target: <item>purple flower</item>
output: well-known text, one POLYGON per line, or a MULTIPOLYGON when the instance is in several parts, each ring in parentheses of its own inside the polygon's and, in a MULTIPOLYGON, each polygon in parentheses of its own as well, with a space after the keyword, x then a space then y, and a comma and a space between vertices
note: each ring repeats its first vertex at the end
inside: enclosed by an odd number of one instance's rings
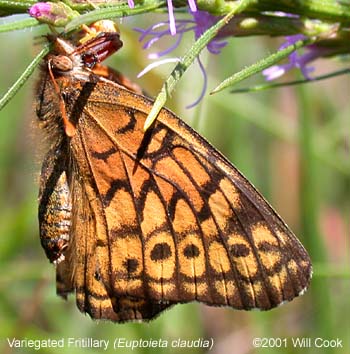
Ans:
MULTIPOLYGON (((193 19, 187 19, 177 20, 176 27, 176 35, 177 37, 173 43, 165 50, 157 53, 153 53, 148 56, 151 59, 156 59, 168 54, 180 45, 184 33, 193 31, 196 40, 208 29, 216 23, 220 18, 203 11, 197 11, 195 12, 191 12, 193 19)), ((147 37, 151 37, 143 43, 143 49, 150 49, 156 42, 172 34, 168 26, 169 21, 157 23, 146 29, 138 28, 133 29, 141 34, 139 40, 140 42, 144 41, 147 37)), ((227 42, 220 39, 216 39, 214 38, 208 43, 207 48, 210 53, 215 54, 219 54, 222 48, 226 46, 227 42)))
POLYGON ((37 18, 37 19, 45 16, 46 17, 52 16, 51 15, 51 8, 52 10, 51 4, 42 2, 38 2, 29 9, 29 13, 31 17, 37 18))
MULTIPOLYGON (((196 40, 208 29, 217 23, 221 18, 221 17, 214 16, 207 12, 203 11, 199 11, 195 12, 191 12, 192 16, 193 16, 195 25, 194 30, 196 40)), ((222 48, 226 46, 228 42, 216 39, 212 39, 207 46, 208 51, 213 54, 219 54, 222 48)))
MULTIPOLYGON (((176 33, 176 27, 174 14, 172 0, 167 0, 168 9, 169 19, 169 26, 171 35, 175 35, 176 33)), ((197 8, 195 0, 188 0, 188 3, 190 8, 190 12, 192 13, 197 11, 197 8)))
MULTIPOLYGON (((176 35, 176 31, 177 29, 175 21, 174 11, 174 7, 172 1, 173 0, 167 0, 168 13, 169 19, 168 23, 169 25, 171 35, 176 35)), ((190 12, 195 12, 197 11, 197 7, 196 2, 195 0, 188 0, 188 4, 190 8, 190 12)), ((130 8, 134 8, 134 0, 128 0, 128 5, 130 8)))
POLYGON ((39 21, 57 26, 65 26, 67 22, 79 14, 66 5, 62 2, 55 3, 51 2, 39 2, 30 7, 29 12, 30 16, 34 17, 39 21))
MULTIPOLYGON (((190 11, 190 12, 194 19, 181 19, 176 21, 175 30, 176 35, 173 42, 165 50, 147 55, 149 59, 158 59, 170 53, 180 45, 184 33, 193 31, 196 40, 209 28, 215 24, 220 20, 220 17, 214 16, 204 11, 190 11)), ((165 38, 170 35, 173 35, 171 28, 170 18, 169 21, 159 22, 146 29, 136 28, 133 29, 141 34, 139 40, 140 42, 145 41, 143 45, 143 49, 149 49, 158 41, 165 38)), ((225 41, 213 38, 207 45, 207 50, 213 54, 219 54, 222 48, 226 46, 227 42, 225 41)), ((192 104, 186 107, 190 108, 197 104, 203 97, 205 93, 207 85, 207 75, 204 67, 198 57, 197 60, 204 79, 202 90, 199 98, 192 104)), ((153 63, 146 67, 139 75, 140 76, 157 66, 167 63, 181 60, 177 58, 160 60, 158 63, 153 63)))
MULTIPOLYGON (((314 67, 308 65, 318 58, 326 56, 332 53, 332 48, 321 47, 316 44, 312 44, 307 46, 306 47, 306 53, 300 54, 295 51, 288 56, 289 62, 285 64, 277 65, 272 66, 266 69, 262 72, 268 82, 276 79, 283 75, 290 70, 294 68, 298 68, 306 79, 311 80, 312 78, 309 74, 314 71, 314 67)), ((286 37, 286 42, 282 44, 279 49, 283 49, 297 42, 298 41, 307 38, 303 35, 300 34, 286 37)))

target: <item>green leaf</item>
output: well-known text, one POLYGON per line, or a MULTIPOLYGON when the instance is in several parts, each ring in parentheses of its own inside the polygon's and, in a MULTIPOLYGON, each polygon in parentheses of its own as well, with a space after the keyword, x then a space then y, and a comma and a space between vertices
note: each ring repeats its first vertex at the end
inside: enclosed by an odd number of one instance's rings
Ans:
POLYGON ((309 39, 300 40, 293 44, 272 54, 261 60, 247 67, 236 73, 219 84, 210 94, 214 94, 247 78, 277 63, 281 60, 285 58, 297 49, 313 43, 316 39, 309 39))
POLYGON ((286 82, 278 83, 270 83, 248 87, 236 89, 231 91, 231 93, 241 93, 254 92, 283 87, 315 82, 324 80, 340 76, 346 74, 350 74, 350 68, 340 70, 336 71, 326 74, 315 77, 311 79, 303 79, 286 82))

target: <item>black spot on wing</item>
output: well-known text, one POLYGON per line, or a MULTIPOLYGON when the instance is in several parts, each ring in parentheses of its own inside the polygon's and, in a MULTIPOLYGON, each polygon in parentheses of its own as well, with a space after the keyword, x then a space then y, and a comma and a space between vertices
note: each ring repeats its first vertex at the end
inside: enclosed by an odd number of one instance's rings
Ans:
POLYGON ((129 185, 127 180, 123 180, 117 179, 113 181, 112 182, 108 190, 104 196, 102 196, 102 202, 104 207, 108 207, 117 191, 121 189, 128 191, 129 191, 129 185))
POLYGON ((125 111, 129 117, 129 122, 124 126, 116 131, 117 134, 123 134, 128 132, 129 131, 133 131, 135 128, 136 123, 135 110, 134 110, 130 108, 126 108, 125 111))
POLYGON ((157 243, 152 250, 150 255, 152 260, 155 261, 160 261, 166 259, 170 257, 172 253, 169 245, 168 244, 163 242, 164 243, 157 243))
POLYGON ((94 151, 92 154, 92 157, 97 158, 95 159, 103 160, 105 163, 109 157, 113 154, 117 152, 117 149, 115 147, 111 147, 109 150, 102 152, 98 152, 94 151))

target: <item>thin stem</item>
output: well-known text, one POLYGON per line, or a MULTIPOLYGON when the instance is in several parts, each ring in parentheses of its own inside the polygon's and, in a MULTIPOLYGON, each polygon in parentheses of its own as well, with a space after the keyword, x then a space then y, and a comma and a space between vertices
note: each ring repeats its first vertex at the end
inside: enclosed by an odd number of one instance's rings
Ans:
MULTIPOLYGON (((299 101, 299 130, 300 152, 300 178, 301 188, 300 193, 301 233, 303 236, 305 245, 309 252, 313 262, 327 263, 326 251, 318 227, 319 206, 318 193, 318 169, 317 162, 314 157, 315 144, 314 143, 315 136, 314 134, 315 130, 313 126, 313 110, 309 102, 311 102, 304 87, 300 85, 297 90, 299 101)), ((315 333, 321 337, 331 336, 333 327, 330 308, 331 305, 330 300, 329 283, 327 279, 315 277, 312 281, 311 288, 312 303, 314 308, 313 317, 313 322, 315 333)), ((326 353, 332 353, 332 348, 324 348, 326 353)))
POLYGON ((0 11, 6 12, 10 15, 12 14, 25 13, 29 10, 27 9, 36 3, 38 2, 35 0, 28 0, 24 1, 20 0, 10 0, 12 1, 6 0, 0 0, 0 11))
POLYGON ((286 82, 280 83, 270 83, 243 88, 237 89, 235 89, 229 92, 236 94, 239 93, 243 93, 261 91, 269 89, 281 88, 282 87, 291 86, 308 83, 313 83, 319 81, 325 80, 331 78, 337 77, 341 75, 348 74, 350 74, 350 68, 339 70, 334 72, 318 76, 311 79, 303 79, 286 82))
POLYGON ((300 40, 289 46, 276 52, 249 66, 236 73, 219 84, 210 94, 214 94, 247 78, 275 64, 289 55, 296 50, 300 48, 310 44, 314 42, 314 38, 313 40, 308 38, 304 40, 300 40))
POLYGON ((165 3, 161 1, 155 0, 145 0, 142 5, 137 5, 133 8, 129 8, 127 4, 124 4, 116 6, 112 6, 105 8, 99 8, 94 10, 75 18, 66 25, 65 29, 66 33, 75 29, 84 24, 88 24, 99 20, 106 19, 110 19, 135 15, 153 11, 165 5, 165 3))
POLYGON ((46 54, 48 54, 49 50, 49 45, 46 45, 40 52, 33 60, 18 79, 0 100, 0 110, 9 102, 28 79, 34 71, 46 54))
POLYGON ((16 30, 20 30, 31 27, 42 25, 42 24, 35 19, 33 18, 27 18, 20 20, 2 24, 0 24, 0 33, 4 32, 8 32, 16 30))

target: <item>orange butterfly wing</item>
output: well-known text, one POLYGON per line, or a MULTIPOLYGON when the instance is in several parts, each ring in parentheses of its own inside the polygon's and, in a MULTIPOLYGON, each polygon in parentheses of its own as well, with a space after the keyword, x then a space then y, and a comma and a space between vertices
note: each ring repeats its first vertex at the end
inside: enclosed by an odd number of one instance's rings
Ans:
POLYGON ((269 309, 293 298, 303 292, 308 285, 311 273, 309 257, 301 244, 274 211, 247 180, 218 152, 181 120, 167 110, 163 109, 153 127, 144 134, 143 125, 152 103, 144 97, 131 92, 112 82, 85 83, 74 81, 67 94, 66 106, 69 117, 74 117, 77 131, 69 143, 71 188, 73 211, 71 238, 67 260, 73 269, 73 286, 76 290, 78 307, 95 318, 110 318, 116 321, 135 319, 150 319, 165 308, 176 302, 200 301, 210 305, 224 305, 242 309, 269 309))
MULTIPOLYGON (((76 55, 87 53, 92 61, 100 57, 89 50, 95 49, 95 39, 89 41, 88 52, 83 45, 69 55, 72 45, 57 38, 59 56, 49 55, 38 90, 38 103, 37 112, 40 124, 52 142, 42 168, 39 211, 40 233, 42 244, 50 260, 57 265, 57 293, 65 297, 69 292, 75 291, 79 309, 95 318, 109 319, 118 322, 140 319, 148 320, 175 303, 197 301, 216 306, 229 306, 239 309, 270 309, 303 293, 309 284, 311 276, 311 263, 308 255, 298 240, 264 199, 230 162, 180 119, 166 109, 162 110, 152 127, 145 134, 143 130, 144 122, 152 106, 152 101, 119 85, 126 84, 132 91, 140 90, 118 73, 98 66, 99 72, 92 73, 76 55)), ((119 43, 119 36, 100 34, 96 40, 109 48, 110 43, 119 43)))

